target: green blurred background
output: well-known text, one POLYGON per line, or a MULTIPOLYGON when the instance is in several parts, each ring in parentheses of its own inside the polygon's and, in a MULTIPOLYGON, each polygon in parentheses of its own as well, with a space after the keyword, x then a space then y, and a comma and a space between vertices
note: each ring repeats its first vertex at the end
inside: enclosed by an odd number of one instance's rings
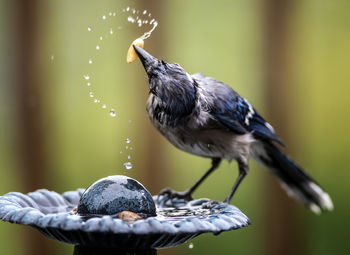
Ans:
MULTIPOLYGON (((317 216, 287 197, 270 174, 252 161, 251 170, 232 202, 250 217, 252 225, 247 228, 215 236, 207 234, 175 248, 160 250, 159 254, 305 254, 348 254, 349 203, 348 198, 350 126, 349 114, 350 74, 350 0, 241 0, 225 1, 175 0, 171 1, 63 0, 0 0, 0 195, 12 191, 27 192, 42 188, 63 192, 87 186, 99 178, 116 174, 128 175, 141 181, 154 194, 167 185, 181 191, 193 183, 209 166, 210 160, 189 155, 174 148, 153 129, 146 115, 145 104, 148 94, 147 81, 141 64, 137 61, 127 66, 125 60, 126 52, 131 42, 151 27, 145 25, 140 28, 126 21, 127 15, 121 11, 127 6, 143 11, 147 9, 160 24, 151 37, 145 41, 145 49, 157 57, 181 64, 189 73, 200 72, 225 82, 249 100, 271 123, 287 144, 286 151, 310 173, 330 194, 335 205, 335 211, 317 216), (123 164, 131 154, 132 170, 125 170, 123 164), (90 74, 91 87, 87 86, 83 76, 90 74), (107 113, 113 107, 118 115, 114 118, 107 113), (132 150, 126 148, 126 138, 131 139, 132 150), (89 92, 103 102, 95 104, 89 92), (95 51, 96 43, 102 47, 100 51, 95 51), (115 12, 117 17, 109 17, 109 12, 115 12), (113 36, 108 34, 110 27, 114 32, 113 36), (91 57, 94 64, 87 64, 91 57), (108 106, 102 110, 102 103, 108 106)), ((0 254, 72 254, 72 246, 49 240, 30 228, 0 222, 0 254)), ((227 194, 238 174, 235 162, 223 164, 203 185, 194 196, 222 200, 227 194)))

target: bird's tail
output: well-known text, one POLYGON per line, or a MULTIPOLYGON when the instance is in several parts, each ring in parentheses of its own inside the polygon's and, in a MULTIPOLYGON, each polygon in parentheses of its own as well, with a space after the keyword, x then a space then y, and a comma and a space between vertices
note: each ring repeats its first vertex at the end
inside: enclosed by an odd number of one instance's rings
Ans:
POLYGON ((288 195, 303 203, 310 208, 313 212, 318 213, 322 211, 331 210, 333 209, 333 204, 329 195, 310 177, 275 145, 267 142, 262 142, 253 148, 253 154, 254 158, 273 171, 273 172, 279 179, 282 187, 287 191, 288 195))

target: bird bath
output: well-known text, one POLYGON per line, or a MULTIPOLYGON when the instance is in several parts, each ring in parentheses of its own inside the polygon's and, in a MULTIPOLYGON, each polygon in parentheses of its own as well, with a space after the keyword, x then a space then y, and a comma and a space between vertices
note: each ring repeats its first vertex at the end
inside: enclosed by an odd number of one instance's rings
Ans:
POLYGON ((26 194, 11 192, 0 197, 0 219, 4 221, 33 227, 48 237, 67 243, 75 245, 74 254, 156 254, 156 249, 176 246, 203 233, 212 233, 216 235, 222 232, 241 228, 249 225, 249 220, 237 207, 224 203, 214 203, 208 199, 200 199, 189 201, 175 198, 171 199, 161 196, 151 196, 145 188, 137 181, 125 176, 111 176, 97 181, 86 190, 80 189, 59 194, 53 191, 42 189, 26 194))

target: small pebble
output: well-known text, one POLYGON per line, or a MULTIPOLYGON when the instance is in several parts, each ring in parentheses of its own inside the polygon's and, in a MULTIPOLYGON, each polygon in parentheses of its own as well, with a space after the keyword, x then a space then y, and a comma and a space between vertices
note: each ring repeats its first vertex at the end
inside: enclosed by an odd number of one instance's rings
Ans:
POLYGON ((139 215, 130 211, 123 211, 118 214, 118 218, 128 223, 131 223, 138 220, 142 219, 143 218, 139 215))

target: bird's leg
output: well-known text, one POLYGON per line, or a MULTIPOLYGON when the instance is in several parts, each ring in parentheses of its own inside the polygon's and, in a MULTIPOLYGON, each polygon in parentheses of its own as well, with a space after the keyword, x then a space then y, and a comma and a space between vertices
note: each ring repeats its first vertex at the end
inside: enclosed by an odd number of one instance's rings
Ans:
POLYGON ((204 175, 199 178, 195 183, 193 183, 195 184, 185 191, 181 192, 177 192, 172 190, 168 188, 161 190, 158 196, 158 197, 161 195, 167 195, 171 198, 175 198, 174 197, 178 198, 182 198, 189 201, 192 200, 192 194, 205 179, 220 165, 221 159, 222 158, 212 158, 212 164, 210 168, 206 171, 204 175))
POLYGON ((224 201, 225 203, 229 203, 238 187, 241 182, 247 174, 249 169, 248 163, 246 159, 241 159, 237 161, 238 163, 239 170, 239 174, 236 180, 234 185, 229 194, 224 201))

